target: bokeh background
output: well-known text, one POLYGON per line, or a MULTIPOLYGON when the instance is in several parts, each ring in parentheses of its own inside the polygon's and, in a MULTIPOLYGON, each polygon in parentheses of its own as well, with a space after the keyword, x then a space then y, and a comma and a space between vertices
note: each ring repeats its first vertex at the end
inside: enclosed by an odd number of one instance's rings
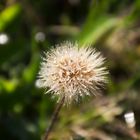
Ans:
POLYGON ((59 116, 58 121, 49 139, 58 140, 133 140, 140 139, 140 0, 61 0, 0 0, 0 140, 40 140, 44 133, 49 123, 52 114, 56 105, 56 99, 51 99, 50 95, 44 94, 44 90, 39 88, 39 85, 36 79, 39 68, 40 58, 44 51, 49 50, 54 44, 59 43, 65 40, 76 40, 81 44, 85 43, 90 44, 98 50, 101 51, 107 60, 106 64, 110 72, 109 78, 109 82, 103 91, 101 96, 87 98, 78 103, 73 104, 68 107, 63 107, 59 116))

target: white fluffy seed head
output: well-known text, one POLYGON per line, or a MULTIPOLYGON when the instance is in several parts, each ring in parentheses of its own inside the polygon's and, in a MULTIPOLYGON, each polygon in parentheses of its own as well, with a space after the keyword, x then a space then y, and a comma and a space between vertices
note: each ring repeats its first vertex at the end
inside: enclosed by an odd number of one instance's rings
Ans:
POLYGON ((96 94, 97 92, 98 86, 103 84, 107 82, 106 77, 108 73, 108 72, 104 66, 104 59, 98 51, 97 53, 94 49, 87 47, 79 47, 78 43, 65 42, 59 45, 56 45, 56 48, 52 49, 52 50, 45 54, 45 57, 43 57, 43 61, 40 68, 38 81, 39 79, 40 83, 40 86, 50 90, 46 91, 48 92, 46 93, 51 92, 59 98, 65 97, 65 103, 71 103, 71 101, 80 99, 79 98, 79 97, 83 97, 86 95, 96 94))

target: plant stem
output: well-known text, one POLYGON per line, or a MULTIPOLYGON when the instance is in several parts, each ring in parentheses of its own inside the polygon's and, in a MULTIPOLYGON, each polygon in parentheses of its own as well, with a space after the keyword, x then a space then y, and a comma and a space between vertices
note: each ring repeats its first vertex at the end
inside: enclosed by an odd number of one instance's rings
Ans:
POLYGON ((65 98, 64 96, 60 101, 55 110, 52 116, 52 118, 49 126, 45 133, 44 140, 48 140, 49 135, 52 130, 55 123, 57 119, 59 113, 63 105, 65 98))

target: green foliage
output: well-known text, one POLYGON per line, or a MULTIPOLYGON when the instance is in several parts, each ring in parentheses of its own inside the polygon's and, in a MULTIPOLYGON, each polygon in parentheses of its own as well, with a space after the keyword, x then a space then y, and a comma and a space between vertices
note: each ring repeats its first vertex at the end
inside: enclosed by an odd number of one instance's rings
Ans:
POLYGON ((140 103, 139 105, 140 61, 140 20, 140 1, 138 0, 133 1, 127 0, 122 1, 114 0, 95 0, 88 1, 84 0, 54 1, 56 0, 48 1, 42 0, 38 1, 28 0, 20 0, 18 3, 15 1, 6 0, 0 3, 0 88, 0 139, 5 140, 40 140, 49 123, 51 116, 56 104, 55 99, 51 99, 50 95, 45 95, 43 89, 38 88, 37 83, 37 78, 40 62, 40 57, 44 51, 48 51, 55 44, 64 40, 77 40, 81 45, 84 44, 92 45, 102 52, 107 59, 106 64, 110 72, 109 81, 106 88, 102 90, 102 96, 88 98, 76 104, 63 108, 58 121, 51 135, 51 139, 82 140, 82 139, 89 140, 95 139, 104 140, 110 140, 114 139, 121 140, 132 140, 140 137, 139 131, 140 127, 139 110, 140 103), (134 112, 136 124, 132 129, 129 129, 123 115, 129 112, 134 112), (6 35, 9 39, 3 43, 4 40, 2 35, 6 35))
POLYGON ((20 13, 21 9, 20 5, 19 4, 15 4, 13 5, 8 7, 3 10, 0 15, 0 31, 4 30, 8 25, 9 24, 13 21, 14 21, 14 20, 19 13, 20 13))

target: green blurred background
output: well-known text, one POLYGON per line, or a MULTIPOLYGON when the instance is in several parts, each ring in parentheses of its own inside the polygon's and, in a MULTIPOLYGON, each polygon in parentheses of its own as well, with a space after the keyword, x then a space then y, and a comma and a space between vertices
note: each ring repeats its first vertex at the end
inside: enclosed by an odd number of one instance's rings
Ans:
POLYGON ((78 103, 69 106, 62 109, 57 123, 50 137, 52 140, 131 140, 140 139, 140 54, 140 0, 61 0, 0 0, 0 140, 39 140, 43 135, 49 123, 51 116, 56 105, 56 100, 51 98, 49 94, 48 95, 44 94, 44 90, 39 88, 39 85, 36 79, 39 68, 40 58, 41 55, 55 44, 65 40, 76 40, 81 44, 90 44, 98 50, 100 50, 107 59, 107 63, 106 64, 110 72, 108 85, 103 91, 102 96, 87 98, 78 103))

